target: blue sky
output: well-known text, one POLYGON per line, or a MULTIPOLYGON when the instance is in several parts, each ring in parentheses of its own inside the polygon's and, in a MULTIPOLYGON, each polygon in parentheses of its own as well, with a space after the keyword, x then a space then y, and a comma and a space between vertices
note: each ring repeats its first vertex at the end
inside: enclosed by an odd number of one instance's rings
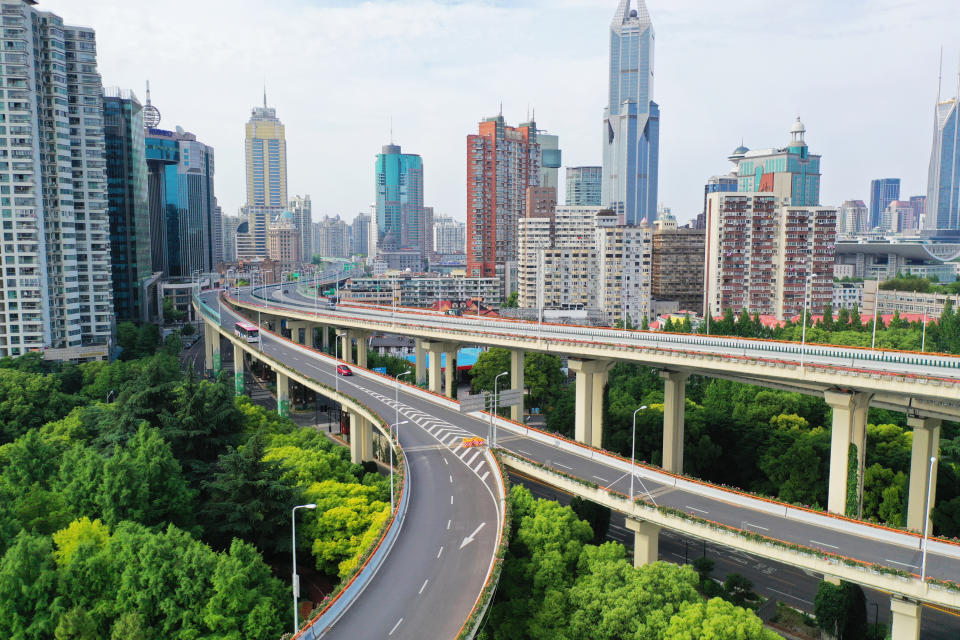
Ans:
MULTIPOLYGON (((442 213, 465 218, 465 138, 482 118, 496 114, 501 100, 508 123, 517 124, 534 108, 540 128, 559 135, 566 165, 600 164, 601 122, 607 83, 608 28, 617 0, 399 0, 371 2, 312 0, 124 0, 41 0, 38 8, 58 13, 69 23, 93 26, 98 33, 99 63, 105 85, 133 88, 142 99, 144 82, 150 78, 154 102, 163 113, 162 127, 182 126, 216 149, 216 193, 227 214, 234 214, 244 200, 243 127, 251 107, 260 102, 265 78, 270 102, 287 126, 290 191, 312 195, 315 216, 338 213, 349 219, 373 202, 373 159, 389 138, 389 121, 393 118, 395 142, 424 158, 426 201, 442 213)), ((659 197, 683 222, 700 212, 704 179, 727 170, 726 156, 742 139, 751 149, 782 145, 797 114, 805 121, 811 151, 823 154, 823 203, 838 206, 844 199, 866 199, 871 177, 901 177, 904 196, 925 193, 940 45, 946 45, 944 95, 955 94, 960 16, 955 0, 864 0, 781 2, 762 0, 650 0, 647 4, 656 29, 655 98, 662 107, 659 197)))

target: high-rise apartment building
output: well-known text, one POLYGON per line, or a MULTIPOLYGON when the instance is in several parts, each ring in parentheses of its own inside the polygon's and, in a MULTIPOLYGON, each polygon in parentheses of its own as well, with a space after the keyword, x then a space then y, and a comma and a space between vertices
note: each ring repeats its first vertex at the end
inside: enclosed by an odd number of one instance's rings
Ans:
POLYGON ((3 22, 1 75, 5 94, 0 102, 0 117, 7 135, 0 172, 5 194, 0 202, 5 242, 0 247, 5 276, 0 281, 0 356, 17 356, 32 350, 52 350, 53 357, 74 359, 108 356, 114 321, 111 279, 108 201, 101 77, 97 70, 95 33, 92 29, 65 25, 59 16, 35 9, 36 1, 0 1, 3 22))
POLYGON ((559 147, 559 139, 557 135, 547 134, 540 131, 537 136, 541 151, 540 166, 540 186, 553 188, 555 193, 559 193, 559 169, 562 165, 562 152, 559 147))
POLYGON ((821 156, 810 153, 805 138, 806 128, 798 117, 790 129, 791 140, 786 147, 755 150, 750 150, 741 145, 728 159, 734 164, 734 171, 738 180, 737 193, 771 193, 781 202, 785 197, 791 206, 817 206, 820 202, 820 183, 821 179, 820 164, 821 156))
POLYGON ((352 241, 351 254, 358 255, 370 256, 371 222, 372 224, 371 215, 367 213, 359 213, 354 219, 352 223, 351 237, 352 241))
POLYGON ((881 221, 879 228, 884 231, 894 234, 913 231, 917 230, 918 217, 913 207, 909 201, 893 200, 888 205, 881 216, 881 221))
POLYGON ((268 256, 271 260, 278 262, 285 269, 292 269, 300 264, 302 260, 301 247, 302 249, 301 232, 294 215, 291 211, 285 211, 271 221, 267 232, 268 256))
POLYGON ((308 262, 312 259, 313 251, 312 212, 311 200, 309 195, 302 196, 296 195, 289 203, 288 208, 293 217, 294 223, 300 235, 301 244, 300 253, 301 258, 304 262, 308 262))
POLYGON ((553 217, 557 204, 557 193, 555 188, 551 187, 541 187, 528 187, 526 194, 526 202, 524 211, 527 216, 533 216, 538 217, 542 216, 553 217))
POLYGON ((467 274, 472 277, 501 277, 507 290, 512 289, 508 281, 509 264, 517 261, 517 234, 518 220, 524 215, 527 187, 540 185, 540 150, 535 122, 531 122, 515 127, 507 126, 502 114, 479 122, 478 133, 467 136, 467 274))
POLYGON ((426 259, 424 208, 423 163, 419 155, 402 153, 400 145, 383 145, 382 153, 378 154, 375 167, 376 187, 376 214, 378 234, 378 255, 384 256, 393 269, 398 267, 388 255, 418 253, 421 259, 420 271, 426 259))
MULTIPOLYGON (((955 98, 940 101, 939 94, 935 110, 934 137, 929 168, 924 230, 946 233, 955 237, 960 231, 960 94, 955 98)), ((958 93, 960 93, 960 82, 958 82, 958 93)))
POLYGON ((870 218, 869 223, 871 229, 882 226, 882 217, 891 201, 895 201, 900 199, 900 190, 901 182, 899 178, 883 178, 872 180, 870 186, 870 218))
POLYGON ((287 187, 287 167, 285 127, 277 117, 275 108, 269 108, 265 94, 263 107, 256 107, 252 109, 250 120, 246 124, 245 146, 247 205, 282 208, 288 206, 287 187))
POLYGON ((834 259, 836 236, 836 209, 825 207, 798 207, 790 204, 789 198, 766 193, 714 193, 708 197, 707 214, 705 306, 708 313, 718 315, 729 309, 738 312, 745 308, 749 313, 770 314, 780 319, 789 319, 801 313, 805 303, 811 313, 820 312, 832 301, 834 259))
POLYGON ((214 268, 223 261, 224 250, 223 245, 223 214, 222 207, 219 205, 216 197, 214 196, 211 217, 211 221, 214 247, 213 250, 213 261, 212 263, 214 268))
POLYGON ((641 326, 644 318, 649 319, 652 309, 651 285, 652 281, 652 228, 649 224, 633 225, 615 224, 616 217, 597 215, 598 222, 595 234, 598 278, 597 306, 604 312, 608 323, 613 324, 619 321, 626 325, 641 326))
POLYGON ((152 275, 150 244, 150 219, 142 106, 134 93, 111 89, 104 92, 103 102, 110 231, 110 243, 114 308, 118 320, 148 320, 148 302, 146 292, 141 288, 152 275))
POLYGON ((869 210, 866 204, 861 200, 849 200, 843 202, 838 212, 837 231, 838 235, 850 235, 870 230, 869 217, 869 210))
POLYGON ((596 166, 566 167, 566 191, 565 206, 600 206, 602 199, 602 167, 596 166))
POLYGON ((350 239, 350 226, 338 216, 331 218, 325 215, 322 220, 314 224, 314 240, 315 252, 324 257, 331 258, 346 258, 350 257, 351 244, 350 239))
POLYGON ((425 206, 423 218, 423 231, 422 233, 424 249, 424 255, 429 257, 434 251, 434 208, 425 206))
POLYGON ((240 216, 223 216, 221 222, 223 233, 223 262, 230 263, 237 261, 237 230, 241 223, 246 220, 240 216))
POLYGON ((651 296, 656 301, 676 301, 680 310, 686 310, 698 313, 703 309, 703 285, 705 238, 705 231, 700 229, 680 228, 674 216, 667 212, 661 214, 654 226, 651 249, 651 296))
POLYGON ((466 244, 466 225, 463 221, 456 220, 448 216, 436 216, 434 219, 434 249, 437 254, 446 255, 444 254, 464 253, 466 244))
MULTIPOLYGON (((736 173, 732 173, 725 175, 721 175, 711 176, 707 181, 704 188, 703 212, 706 211, 707 198, 710 193, 729 192, 736 192, 738 189, 738 179, 736 173)), ((744 147, 740 147, 734 151, 734 157, 738 154, 745 154, 748 150, 744 147)))
POLYGON ((909 201, 917 215, 919 228, 923 229, 923 224, 926 212, 926 205, 927 195, 923 195, 919 196, 910 196, 909 201))
POLYGON ((216 247, 214 180, 214 149, 198 141, 195 135, 177 127, 176 131, 148 128, 145 138, 148 175, 152 261, 154 272, 161 271, 168 278, 190 278, 194 271, 209 272, 216 267, 216 247))
POLYGON ((609 95, 603 123, 603 174, 602 203, 616 212, 626 224, 638 224, 645 219, 653 221, 657 213, 657 199, 659 156, 659 106, 653 101, 654 77, 654 29, 644 0, 637 0, 637 8, 631 11, 631 0, 621 0, 610 27, 609 95))

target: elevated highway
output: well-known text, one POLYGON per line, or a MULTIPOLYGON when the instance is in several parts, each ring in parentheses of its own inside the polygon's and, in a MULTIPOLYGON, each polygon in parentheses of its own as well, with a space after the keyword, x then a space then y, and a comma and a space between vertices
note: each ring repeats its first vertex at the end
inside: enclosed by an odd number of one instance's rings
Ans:
MULTIPOLYGON (((498 445, 505 451, 505 464, 528 476, 630 515, 635 533, 635 562, 642 563, 656 558, 657 533, 664 527, 709 540, 721 540, 728 546, 826 575, 842 578, 893 593, 892 616, 900 637, 917 637, 920 601, 955 608, 960 607, 960 590, 919 579, 922 556, 920 536, 797 508, 691 480, 653 467, 630 467, 629 462, 591 446, 559 438, 500 419, 498 445), (635 472, 634 500, 629 494, 632 468, 635 472)), ((831 363, 796 362, 795 344, 752 345, 750 341, 695 337, 685 341, 686 370, 699 372, 716 371, 727 376, 729 369, 714 367, 715 357, 729 364, 760 367, 765 378, 794 383, 803 372, 822 367, 828 375, 841 375, 836 370, 847 369, 851 379, 864 384, 857 392, 903 393, 894 385, 916 384, 920 388, 937 381, 945 389, 952 389, 956 378, 950 358, 931 357, 914 368, 929 367, 932 371, 908 374, 899 359, 908 355, 893 354, 872 361, 857 352, 857 365, 875 362, 885 367, 876 371, 849 366, 849 356, 825 349, 814 357, 831 363), (750 364, 759 352, 779 354, 773 365, 750 364), (906 382, 908 375, 926 382, 906 382), (792 378, 781 370, 792 366, 792 378), (744 344, 752 354, 744 357, 744 344)), ((464 328, 443 330, 442 322, 464 320, 429 314, 422 317, 406 310, 386 318, 387 310, 346 308, 308 310, 295 300, 265 304, 243 292, 236 305, 261 317, 343 328, 362 324, 366 329, 445 339, 464 328)), ((459 341, 486 344, 509 340, 541 346, 530 350, 554 351, 558 343, 574 346, 582 353, 636 353, 646 365, 665 367, 658 357, 678 357, 653 337, 602 329, 596 339, 554 328, 554 337, 525 337, 520 324, 468 319, 476 324, 459 341), (628 341, 650 341, 653 346, 625 346, 628 341)), ((928 544, 927 577, 950 582, 960 575, 960 548, 940 541, 928 544)), ((489 427, 485 415, 452 417, 449 424, 486 438, 489 427)), ((413 391, 403 385, 401 403, 413 391)), ((832 385, 830 393, 842 395, 846 390, 832 385)))

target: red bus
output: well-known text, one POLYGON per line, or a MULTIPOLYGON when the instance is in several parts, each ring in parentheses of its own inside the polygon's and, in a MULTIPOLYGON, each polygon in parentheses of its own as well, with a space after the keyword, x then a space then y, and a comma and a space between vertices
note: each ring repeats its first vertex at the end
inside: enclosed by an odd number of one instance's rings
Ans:
POLYGON ((259 338, 259 327, 248 322, 240 321, 235 323, 235 327, 234 331, 235 335, 249 342, 258 342, 259 338))

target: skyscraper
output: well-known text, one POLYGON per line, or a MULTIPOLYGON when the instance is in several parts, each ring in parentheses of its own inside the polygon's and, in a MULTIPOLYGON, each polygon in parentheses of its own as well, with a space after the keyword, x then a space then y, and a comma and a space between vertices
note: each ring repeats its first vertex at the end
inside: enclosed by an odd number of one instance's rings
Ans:
POLYGON ((926 204, 925 229, 931 231, 945 231, 955 235, 960 231, 960 74, 958 74, 958 97, 941 101, 938 96, 935 112, 935 130, 928 176, 928 190, 926 204))
POLYGON ((870 191, 870 205, 869 220, 870 228, 876 228, 881 226, 882 216, 889 204, 893 201, 899 200, 901 183, 899 178, 884 178, 871 180, 870 191))
POLYGON ((133 93, 112 89, 105 90, 103 99, 110 230, 110 243, 114 307, 118 320, 147 320, 147 299, 140 286, 151 276, 150 221, 142 105, 133 93))
POLYGON ((566 167, 566 191, 565 206, 600 206, 602 199, 602 167, 594 166, 566 167))
POLYGON ((559 181, 558 179, 559 169, 562 165, 562 152, 559 146, 559 139, 557 135, 546 134, 542 132, 538 134, 538 141, 541 150, 540 173, 540 187, 552 187, 559 193, 559 181))
POLYGON ((401 146, 392 144, 382 146, 382 153, 378 154, 376 161, 376 212, 379 237, 378 243, 380 250, 377 255, 382 255, 392 268, 398 268, 390 262, 389 254, 399 252, 409 253, 414 250, 420 254, 421 262, 425 261, 426 255, 424 213, 423 164, 420 155, 401 153, 401 146))
POLYGON ((791 206, 818 206, 820 201, 820 184, 821 180, 820 165, 821 155, 811 154, 805 139, 806 129, 798 116, 789 131, 791 139, 785 147, 751 150, 741 145, 727 158, 733 163, 738 182, 737 191, 743 193, 771 193, 781 200, 785 198, 791 206))
POLYGON ((352 239, 351 253, 366 256, 370 256, 370 245, 369 241, 371 236, 371 214, 361 212, 357 214, 352 223, 351 239, 352 239))
POLYGON ((518 255, 517 234, 518 221, 524 214, 527 186, 539 186, 540 174, 540 151, 535 123, 531 122, 515 127, 507 126, 501 114, 478 123, 478 134, 467 135, 467 272, 469 277, 501 277, 509 288, 507 263, 515 263, 518 255))
POLYGON ((108 354, 114 319, 111 279, 108 202, 101 78, 97 71, 96 39, 93 29, 64 25, 60 16, 34 9, 35 1, 5 0, 1 4, 4 26, 2 39, 4 100, 0 104, 0 118, 6 127, 6 149, 11 161, 0 164, 0 179, 10 193, 0 203, 6 241, 0 248, 5 275, 0 281, 0 356, 17 356, 31 350, 54 349, 53 357, 70 358, 104 357, 108 354))
POLYGON ((293 216, 295 225, 300 234, 301 245, 300 252, 301 259, 305 262, 310 262, 313 254, 312 211, 312 207, 311 200, 309 195, 302 196, 296 195, 289 203, 289 210, 293 216))
POLYGON ((264 93, 264 106, 252 108, 251 119, 247 122, 245 140, 247 205, 253 206, 286 207, 288 203, 287 192, 287 176, 285 128, 281 121, 277 118, 276 109, 267 106, 266 93, 264 93))
POLYGON ((436 216, 434 222, 434 243, 435 253, 442 254, 464 253, 466 238, 466 227, 465 223, 447 216, 436 216))
POLYGON ((621 0, 610 27, 609 95, 603 123, 603 178, 602 203, 615 211, 626 224, 639 224, 643 219, 654 220, 657 213, 657 196, 659 153, 659 106, 652 100, 654 84, 654 30, 644 0, 637 0, 637 9, 630 10, 631 0, 621 0))

